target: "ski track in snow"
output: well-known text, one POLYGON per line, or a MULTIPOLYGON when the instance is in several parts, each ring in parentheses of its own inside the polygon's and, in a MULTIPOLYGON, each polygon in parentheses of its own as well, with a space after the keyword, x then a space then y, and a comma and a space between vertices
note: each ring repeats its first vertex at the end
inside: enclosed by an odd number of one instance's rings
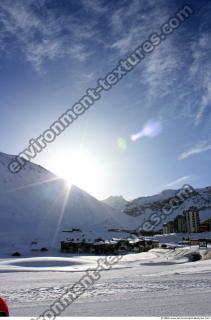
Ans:
MULTIPOLYGON (((210 302, 211 288, 211 260, 206 260, 195 262, 187 262, 186 256, 188 252, 196 250, 193 246, 192 248, 180 248, 173 250, 155 249, 145 253, 127 255, 111 270, 102 272, 102 278, 92 286, 61 315, 68 316, 148 316, 155 315, 159 316, 170 315, 206 315, 211 314, 211 306, 210 302)), ((78 272, 64 271, 63 266, 60 271, 59 266, 55 270, 35 271, 27 272, 19 265, 16 271, 11 272, 4 271, 7 266, 9 271, 10 267, 9 260, 1 260, 0 267, 4 270, 0 275, 0 281, 1 295, 8 299, 12 315, 25 316, 38 316, 43 312, 70 287, 74 284, 84 275, 84 271, 91 266, 93 267, 99 257, 93 256, 74 256, 74 263, 78 263, 78 272)), ((49 259, 49 267, 54 258, 43 258, 44 260, 49 259)), ((31 262, 32 266, 35 259, 25 259, 31 262)), ((73 258, 64 258, 65 261, 73 259, 73 258)), ((59 258, 62 264, 63 259, 59 258)), ((11 259, 13 264, 15 259, 11 259)))
MULTIPOLYGON (((154 279, 150 281, 138 281, 134 282, 128 281, 117 281, 113 283, 106 282, 102 284, 95 284, 92 288, 88 289, 85 293, 80 299, 85 299, 90 297, 107 296, 123 294, 136 293, 146 293, 144 292, 154 293, 162 291, 177 290, 188 290, 193 289, 198 291, 207 288, 211 289, 211 280, 205 279, 186 279, 170 279, 158 281, 154 279)), ((12 303, 17 304, 25 302, 41 302, 46 300, 51 301, 58 299, 65 292, 68 287, 60 286, 54 286, 50 287, 42 287, 31 289, 9 290, 2 290, 0 293, 12 303)))

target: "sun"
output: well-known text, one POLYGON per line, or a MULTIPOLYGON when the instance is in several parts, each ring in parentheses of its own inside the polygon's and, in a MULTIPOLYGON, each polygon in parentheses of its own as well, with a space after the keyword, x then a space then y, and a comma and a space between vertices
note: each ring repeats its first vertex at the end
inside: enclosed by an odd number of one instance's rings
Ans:
POLYGON ((105 175, 103 165, 94 156, 90 154, 86 151, 78 151, 70 153, 63 153, 53 158, 53 171, 60 177, 66 180, 68 185, 70 186, 73 184, 93 195, 99 194, 99 190, 100 186, 105 178, 105 175))

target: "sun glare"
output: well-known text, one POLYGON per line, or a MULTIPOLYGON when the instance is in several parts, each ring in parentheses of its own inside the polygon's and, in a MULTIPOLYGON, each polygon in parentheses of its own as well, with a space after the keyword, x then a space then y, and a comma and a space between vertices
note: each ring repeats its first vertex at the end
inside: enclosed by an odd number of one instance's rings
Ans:
POLYGON ((104 179, 104 173, 103 166, 98 162, 96 158, 90 155, 89 153, 80 151, 81 152, 76 152, 72 154, 67 154, 60 156, 56 157, 53 162, 54 171, 57 175, 66 180, 69 186, 73 184, 93 195, 99 194, 99 187, 104 179))

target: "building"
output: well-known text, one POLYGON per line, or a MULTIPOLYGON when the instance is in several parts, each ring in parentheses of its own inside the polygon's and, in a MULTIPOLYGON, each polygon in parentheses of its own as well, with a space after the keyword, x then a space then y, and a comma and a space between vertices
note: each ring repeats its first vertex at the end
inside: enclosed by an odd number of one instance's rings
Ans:
MULTIPOLYGON (((211 218, 208 219, 200 223, 199 213, 199 209, 193 206, 188 209, 183 211, 183 215, 178 215, 174 220, 163 224, 163 234, 176 233, 189 233, 206 232, 211 231, 211 218)), ((211 216, 211 211, 210 214, 211 216)))
POLYGON ((174 228, 175 232, 183 233, 187 232, 187 228, 186 217, 183 215, 178 215, 174 220, 174 228))
POLYGON ((103 254, 108 255, 113 254, 117 254, 136 253, 150 250, 150 249, 159 247, 159 241, 157 240, 146 239, 142 238, 143 239, 122 239, 104 240, 91 243, 70 241, 61 241, 61 252, 66 253, 75 253, 80 254, 84 253, 91 254, 103 254))
POLYGON ((186 220, 187 227, 187 231, 188 233, 192 233, 199 232, 200 221, 199 216, 199 212, 198 208, 192 206, 187 210, 186 210, 183 212, 185 216, 186 220))
POLYGON ((159 242, 158 240, 145 239, 145 251, 147 251, 154 248, 159 248, 160 243, 159 242))
POLYGON ((210 226, 205 223, 201 223, 203 224, 200 224, 199 228, 199 232, 206 232, 210 231, 209 227, 210 226))
POLYGON ((174 221, 170 221, 166 223, 164 223, 163 228, 163 233, 165 234, 174 233, 175 231, 174 225, 174 221))
POLYGON ((206 232, 211 231, 211 218, 210 218, 206 220, 202 223, 201 223, 199 228, 200 230, 200 232, 206 232))

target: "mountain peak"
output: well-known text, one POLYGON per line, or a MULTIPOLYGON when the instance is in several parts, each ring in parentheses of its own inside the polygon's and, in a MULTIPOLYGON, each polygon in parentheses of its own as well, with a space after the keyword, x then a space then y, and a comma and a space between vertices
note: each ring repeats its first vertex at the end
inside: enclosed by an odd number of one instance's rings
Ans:
POLYGON ((64 239, 64 235, 61 230, 76 228, 81 230, 81 234, 85 238, 93 240, 99 236, 108 239, 117 236, 108 230, 111 229, 123 229, 132 228, 131 218, 103 203, 74 185, 68 188, 66 181, 57 177, 57 176, 38 165, 29 162, 18 174, 11 174, 8 168, 8 164, 12 157, 2 153, 0 155, 0 173, 1 177, 0 184, 0 217, 1 221, 0 228, 2 242, 11 244, 30 243, 35 239, 43 243, 43 241, 49 245, 59 247, 59 240, 64 239))
POLYGON ((121 195, 117 196, 111 196, 104 200, 102 201, 113 208, 120 210, 122 210, 124 208, 128 201, 121 195))

